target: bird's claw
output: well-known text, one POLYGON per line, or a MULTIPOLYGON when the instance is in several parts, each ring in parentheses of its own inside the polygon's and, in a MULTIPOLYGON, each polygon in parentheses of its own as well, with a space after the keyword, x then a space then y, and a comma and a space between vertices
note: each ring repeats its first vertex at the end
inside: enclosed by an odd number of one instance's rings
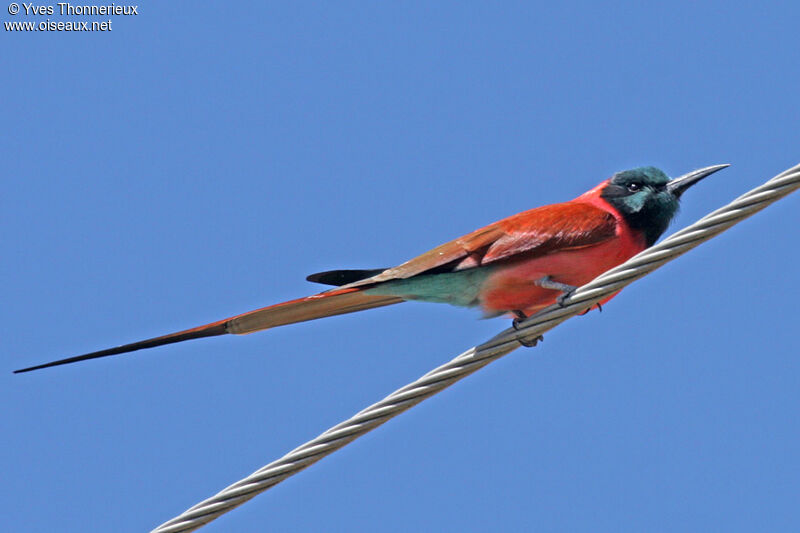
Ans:
MULTIPOLYGON (((567 305, 565 300, 572 296, 577 288, 578 287, 571 287, 562 289, 562 293, 556 298, 556 302, 559 306, 563 308, 567 305)), ((584 311, 578 314, 581 316, 585 315, 590 311, 596 306, 599 311, 602 312, 602 305, 598 303, 589 307, 584 311)))
POLYGON ((598 311, 602 313, 602 305, 598 303, 588 308, 584 311, 578 314, 581 316, 588 314, 594 307, 597 307, 598 311))
POLYGON ((517 339, 521 346, 526 347, 536 347, 539 342, 543 342, 544 340, 543 335, 540 335, 530 340, 517 339))
MULTIPOLYGON (((540 335, 530 340, 525 340, 518 338, 517 341, 524 347, 534 347, 540 342, 544 341, 543 335, 540 335)), ((521 322, 527 318, 525 314, 519 311, 515 312, 516 317, 512 321, 512 326, 515 330, 519 330, 519 326, 521 322)))
POLYGON ((572 289, 564 291, 556 298, 556 303, 561 307, 565 307, 566 305, 565 300, 571 296, 575 291, 575 288, 572 288, 572 289))

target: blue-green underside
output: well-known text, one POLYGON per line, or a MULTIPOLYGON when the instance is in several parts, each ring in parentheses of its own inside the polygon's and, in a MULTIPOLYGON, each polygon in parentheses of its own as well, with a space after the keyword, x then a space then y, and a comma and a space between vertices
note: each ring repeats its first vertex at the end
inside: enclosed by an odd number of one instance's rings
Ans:
POLYGON ((448 304, 466 307, 478 306, 481 288, 488 277, 495 269, 491 267, 483 267, 454 272, 418 275, 411 278, 388 281, 366 290, 365 294, 398 296, 406 299, 448 304))

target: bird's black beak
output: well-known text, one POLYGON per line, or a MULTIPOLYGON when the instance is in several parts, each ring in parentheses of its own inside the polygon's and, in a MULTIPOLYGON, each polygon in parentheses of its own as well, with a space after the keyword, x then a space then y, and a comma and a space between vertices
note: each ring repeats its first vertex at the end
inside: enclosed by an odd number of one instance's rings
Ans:
POLYGON ((683 175, 672 180, 667 185, 667 190, 678 198, 690 187, 704 178, 720 170, 731 165, 728 164, 720 164, 696 170, 683 175))

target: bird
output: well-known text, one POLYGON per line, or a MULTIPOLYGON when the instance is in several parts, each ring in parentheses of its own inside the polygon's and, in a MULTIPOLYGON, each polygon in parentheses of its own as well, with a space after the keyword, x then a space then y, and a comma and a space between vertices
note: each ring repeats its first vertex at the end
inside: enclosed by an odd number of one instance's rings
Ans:
MULTIPOLYGON (((514 324, 548 306, 561 303, 575 289, 654 244, 664 232, 678 211, 681 196, 693 184, 730 165, 722 164, 698 169, 673 179, 656 167, 646 166, 618 172, 573 200, 534 208, 511 216, 474 231, 391 268, 334 270, 310 274, 306 280, 336 287, 313 295, 280 303, 182 331, 17 370, 13 373, 20 373, 200 338, 230 334, 241 335, 289 324, 385 306, 411 300, 442 303, 481 309, 485 317, 511 316, 514 324)), ((615 294, 598 303, 598 307, 613 298, 615 294)))

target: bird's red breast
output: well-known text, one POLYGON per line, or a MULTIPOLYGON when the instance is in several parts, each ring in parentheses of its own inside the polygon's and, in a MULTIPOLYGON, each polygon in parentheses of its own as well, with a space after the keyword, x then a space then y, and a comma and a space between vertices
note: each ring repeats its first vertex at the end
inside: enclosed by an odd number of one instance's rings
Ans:
POLYGON ((513 216, 498 222, 506 235, 494 243, 484 258, 490 260, 505 257, 517 257, 499 266, 489 276, 481 291, 481 307, 489 315, 515 310, 520 310, 530 315, 555 302, 560 291, 540 288, 533 282, 547 276, 553 281, 575 286, 583 285, 607 270, 622 263, 646 247, 644 236, 631 229, 622 216, 599 195, 607 181, 571 201, 540 207, 513 216))

